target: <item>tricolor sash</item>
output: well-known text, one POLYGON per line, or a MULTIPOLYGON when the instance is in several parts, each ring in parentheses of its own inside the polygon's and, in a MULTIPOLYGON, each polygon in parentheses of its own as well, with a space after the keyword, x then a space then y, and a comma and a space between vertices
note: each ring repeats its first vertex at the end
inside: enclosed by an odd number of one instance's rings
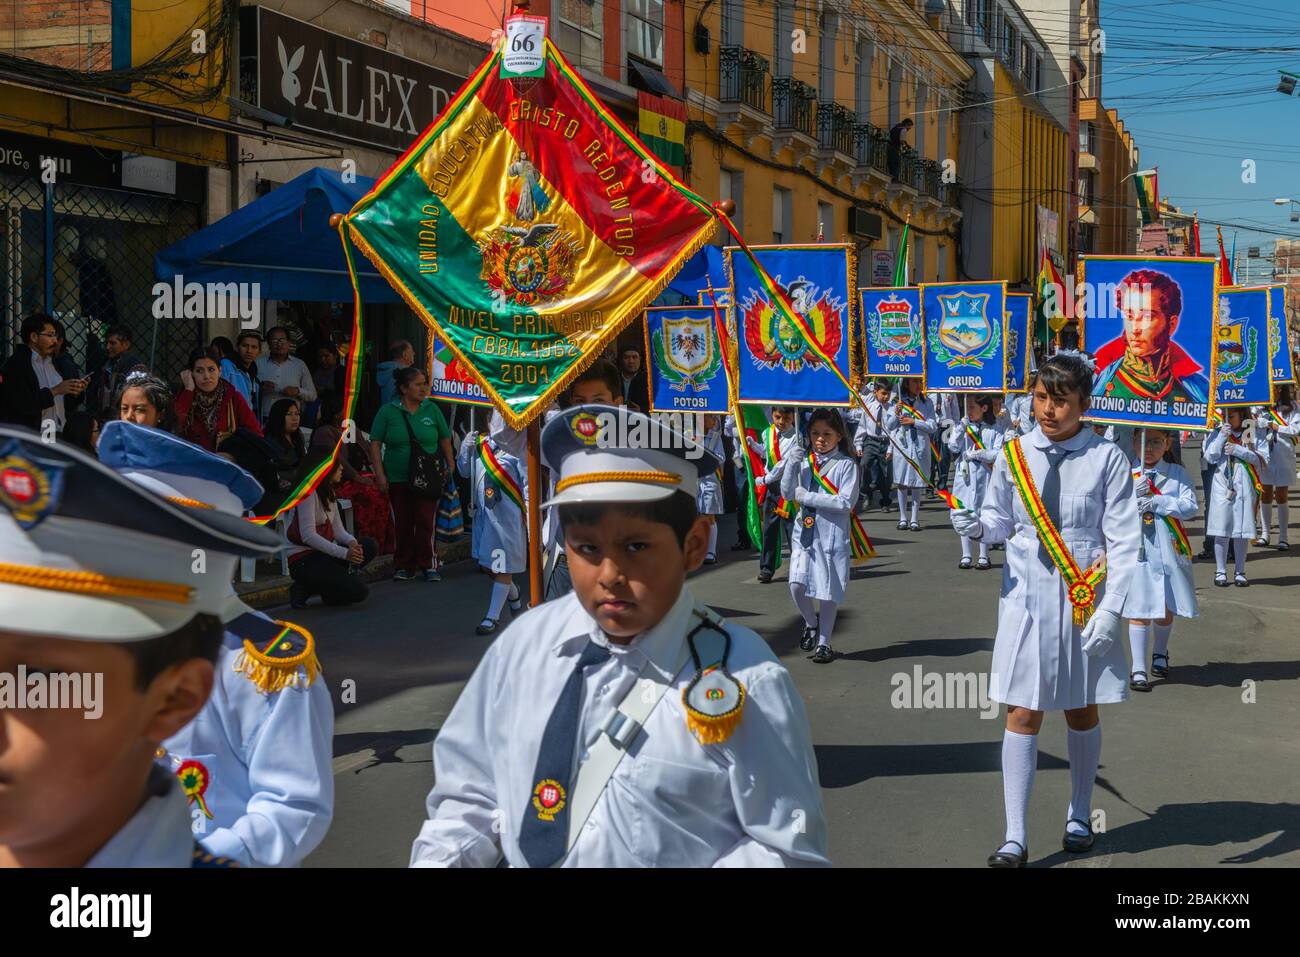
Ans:
POLYGON ((490 481, 522 511, 526 509, 523 493, 516 481, 500 463, 489 445, 486 437, 480 436, 478 445, 480 462, 490 481))
MULTIPOLYGON (((864 563, 876 555, 874 547, 859 518, 853 510, 853 503, 849 507, 852 562, 856 564, 864 563)), ((838 494, 839 489, 819 468, 814 454, 810 451, 808 458, 810 469, 815 482, 824 490, 833 495, 838 494)))
POLYGON ((970 423, 966 423, 964 429, 967 436, 974 445, 977 450, 985 450, 986 448, 980 437, 979 433, 970 423))
MULTIPOLYGON (((1176 550, 1189 559, 1192 557, 1191 545, 1184 526, 1179 519, 1171 515, 1163 515, 1162 519, 1168 530, 1176 550)), ((1147 481, 1151 495, 1163 495, 1149 477, 1147 481)), ((1140 469, 1134 471, 1134 480, 1139 480, 1144 477, 1144 471, 1140 469)))
MULTIPOLYGON (((1247 473, 1251 480, 1257 501, 1262 494, 1263 486, 1256 467, 1251 463, 1243 459, 1237 460, 1247 473)), ((1237 445, 1243 445, 1240 439, 1234 435, 1229 435, 1228 444, 1237 445)))
POLYGON ((1073 608, 1073 624, 1082 628, 1092 614, 1096 599, 1096 588, 1106 573, 1103 565, 1095 564, 1084 571, 1079 566, 1059 532, 1048 515, 1025 458, 1020 438, 1014 438, 1005 445, 1010 476, 1020 496, 1022 503, 1036 530, 1040 541, 1046 549, 1066 585, 1068 598, 1073 608))
MULTIPOLYGON (((917 420, 924 420, 924 416, 908 403, 900 398, 899 404, 905 414, 917 420)), ((933 436, 927 436, 932 454, 936 462, 940 461, 942 456, 939 448, 933 436)), ((916 471, 920 472, 919 467, 916 471)))
MULTIPOLYGON (((769 463, 769 471, 781 461, 781 455, 779 434, 775 426, 770 426, 765 433, 765 441, 769 463)), ((778 495, 775 511, 781 518, 786 519, 791 517, 790 503, 778 495)))
POLYGON ((1287 427, 1287 420, 1278 413, 1274 407, 1267 410, 1267 414, 1271 422, 1275 424, 1279 427, 1287 427))

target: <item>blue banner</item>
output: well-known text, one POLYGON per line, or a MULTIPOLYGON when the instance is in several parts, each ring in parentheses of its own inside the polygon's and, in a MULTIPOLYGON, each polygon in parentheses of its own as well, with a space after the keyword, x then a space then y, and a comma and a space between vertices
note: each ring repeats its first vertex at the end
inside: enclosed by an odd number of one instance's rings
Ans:
POLYGON ((1210 427, 1211 374, 1214 368, 1218 278, 1218 259, 1207 257, 1083 257, 1079 260, 1079 282, 1084 292, 1082 327, 1083 350, 1095 358, 1097 368, 1089 417, 1091 421, 1125 425, 1204 430, 1210 427))
POLYGON ((924 375, 924 363, 922 351, 923 329, 920 287, 865 287, 859 290, 862 325, 865 334, 866 372, 868 376, 899 376, 918 377, 924 375))
MULTIPOLYGON (((763 287, 748 258, 736 247, 727 247, 724 256, 737 313, 740 402, 792 405, 847 405, 851 400, 843 382, 817 359, 799 331, 782 318, 763 287)), ((846 379, 851 377, 851 344, 854 333, 853 298, 856 294, 855 260, 849 244, 821 244, 804 246, 751 246, 756 259, 784 292, 797 312, 805 317, 827 355, 831 356, 846 379)))
POLYGON ((925 332, 925 388, 927 392, 1005 392, 1004 316, 1006 305, 1006 282, 966 282, 954 283, 922 284, 921 291, 925 332))
POLYGON ((1269 286, 1269 347, 1271 376, 1274 384, 1286 384, 1295 382, 1295 376, 1285 308, 1285 299, 1287 287, 1283 285, 1269 286))
POLYGON ((431 331, 428 340, 430 396, 433 400, 463 403, 473 405, 492 406, 491 400, 453 353, 451 349, 431 331))
POLYGON ((1007 363, 1005 392, 1026 392, 1028 387, 1033 339, 1032 332, 1032 295, 1022 293, 1008 293, 1006 297, 1006 311, 1007 317, 1005 350, 1007 363))
MULTIPOLYGON (((730 411, 726 374, 717 335, 712 305, 653 308, 646 309, 646 349, 651 411, 658 412, 683 411, 726 414, 730 411)), ((723 319, 730 325, 731 320, 724 308, 723 319)))
POLYGON ((1273 400, 1270 364, 1265 359, 1267 349, 1269 316, 1269 291, 1267 287, 1251 288, 1223 287, 1219 299, 1217 326, 1216 404, 1223 406, 1271 405, 1273 400))

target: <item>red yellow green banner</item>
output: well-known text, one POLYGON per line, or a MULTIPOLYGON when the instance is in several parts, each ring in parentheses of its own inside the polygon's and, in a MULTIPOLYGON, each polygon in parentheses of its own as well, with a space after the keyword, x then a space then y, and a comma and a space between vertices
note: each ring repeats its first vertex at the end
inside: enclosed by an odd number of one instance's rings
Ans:
POLYGON ((675 167, 682 167, 685 162, 685 137, 686 113, 684 102, 669 97, 659 96, 638 90, 638 133, 642 141, 664 162, 675 167))
POLYGON ((712 236, 715 215, 709 204, 688 189, 598 98, 547 39, 542 77, 522 80, 501 77, 497 50, 478 68, 435 121, 345 218, 345 232, 472 374, 514 428, 522 428, 664 288, 681 267, 712 236))

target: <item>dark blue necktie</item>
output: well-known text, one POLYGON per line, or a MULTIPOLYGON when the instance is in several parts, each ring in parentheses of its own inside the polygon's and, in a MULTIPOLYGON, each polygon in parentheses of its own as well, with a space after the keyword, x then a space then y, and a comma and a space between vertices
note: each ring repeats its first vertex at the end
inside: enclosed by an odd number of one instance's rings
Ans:
MULTIPOLYGON (((1060 514, 1061 483, 1060 470, 1061 465, 1069 453, 1066 450, 1050 446, 1045 452, 1049 463, 1049 469, 1043 484, 1042 497, 1045 511, 1053 526, 1059 531, 1061 523, 1060 514)), ((1039 550, 1039 558, 1044 567, 1051 570, 1055 565, 1045 544, 1040 539, 1039 550)))
POLYGON ((585 669, 606 661, 610 656, 609 649, 589 642, 564 686, 545 727, 518 842, 521 851, 531 868, 549 868, 565 854, 567 844, 575 745, 578 732, 585 669))

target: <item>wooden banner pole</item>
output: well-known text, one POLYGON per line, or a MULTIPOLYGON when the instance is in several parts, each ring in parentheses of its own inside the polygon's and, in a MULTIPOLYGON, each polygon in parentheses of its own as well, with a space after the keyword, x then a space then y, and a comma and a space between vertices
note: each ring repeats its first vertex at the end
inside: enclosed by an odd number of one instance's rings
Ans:
POLYGON ((539 417, 527 426, 527 464, 529 491, 527 499, 527 517, 529 553, 530 606, 537 606, 544 601, 543 580, 543 550, 541 536, 540 500, 543 493, 540 456, 540 437, 541 425, 539 417))

